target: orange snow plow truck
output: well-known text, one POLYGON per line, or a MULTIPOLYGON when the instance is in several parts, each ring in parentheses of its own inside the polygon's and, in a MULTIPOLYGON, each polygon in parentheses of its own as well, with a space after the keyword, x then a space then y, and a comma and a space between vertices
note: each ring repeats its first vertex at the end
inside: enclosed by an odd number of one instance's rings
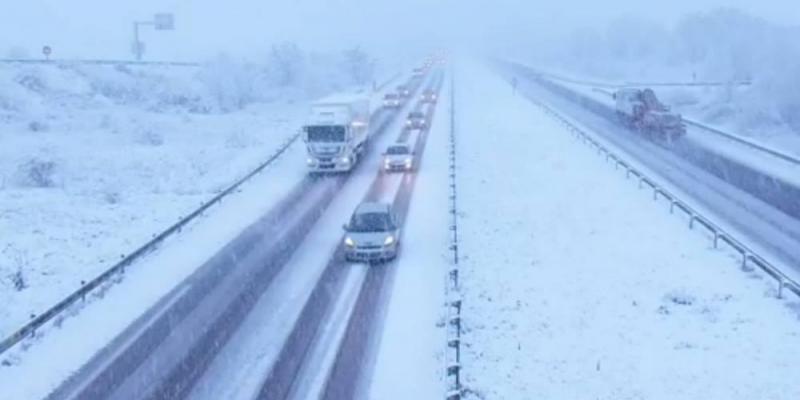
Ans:
POLYGON ((648 136, 671 142, 686 134, 686 127, 680 114, 671 112, 669 107, 660 102, 652 89, 623 88, 612 94, 616 104, 616 114, 623 124, 648 136))

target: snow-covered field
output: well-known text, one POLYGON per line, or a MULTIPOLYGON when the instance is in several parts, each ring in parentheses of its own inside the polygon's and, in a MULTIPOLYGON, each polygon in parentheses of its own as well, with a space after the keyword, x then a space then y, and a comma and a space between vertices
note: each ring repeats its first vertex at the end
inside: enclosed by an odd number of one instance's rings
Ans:
POLYGON ((0 336, 4 336, 72 291, 171 224, 257 165, 297 130, 306 109, 303 101, 277 101, 252 105, 235 112, 198 112, 194 107, 212 107, 210 96, 179 99, 175 93, 199 92, 192 81, 198 69, 190 67, 153 67, 141 72, 104 66, 89 68, 60 68, 53 66, 3 66, 0 70, 4 101, 0 101, 0 203, 0 287, 0 302, 7 306, 0 309, 0 336))
POLYGON ((242 81, 244 67, 220 61, 197 67, 81 65, 33 65, 3 64, 0 68, 0 233, 0 303, 0 338, 5 336, 95 276, 258 165, 297 132, 307 111, 307 102, 327 91, 352 84, 339 81, 272 88, 265 82, 242 81), (253 93, 254 88, 271 88, 262 93, 253 93))
POLYGON ((740 271, 732 255, 713 250, 705 238, 687 230, 683 221, 667 213, 585 146, 573 140, 564 129, 523 98, 513 96, 508 84, 481 67, 466 67, 458 70, 459 190, 463 259, 462 270, 465 328, 464 374, 466 387, 476 398, 725 399, 783 399, 800 397, 800 386, 791 367, 800 354, 800 304, 796 299, 776 300, 773 281, 740 271), (486 157, 487 151, 503 157, 486 157))

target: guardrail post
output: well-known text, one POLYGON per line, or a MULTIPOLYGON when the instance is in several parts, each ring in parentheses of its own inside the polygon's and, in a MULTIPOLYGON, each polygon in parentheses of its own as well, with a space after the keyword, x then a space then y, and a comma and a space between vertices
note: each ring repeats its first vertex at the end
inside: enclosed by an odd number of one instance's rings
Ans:
POLYGON ((693 229, 695 220, 696 220, 696 216, 693 212, 690 216, 689 227, 690 230, 693 229))
POLYGON ((742 260, 741 269, 744 271, 749 272, 753 270, 754 269, 749 266, 748 260, 751 256, 747 251, 743 251, 742 254, 743 255, 742 260))
POLYGON ((777 298, 779 299, 783 299, 783 292, 784 288, 786 285, 786 281, 783 279, 779 279, 778 282, 778 287, 777 298))

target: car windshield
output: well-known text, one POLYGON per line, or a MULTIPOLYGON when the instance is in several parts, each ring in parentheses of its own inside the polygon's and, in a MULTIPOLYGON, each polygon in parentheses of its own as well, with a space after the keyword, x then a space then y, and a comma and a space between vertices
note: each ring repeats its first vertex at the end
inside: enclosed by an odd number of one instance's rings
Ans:
POLYGON ((387 149, 387 154, 392 155, 404 155, 409 154, 409 150, 407 146, 392 146, 387 149))
POLYGON ((342 126, 308 126, 306 129, 308 136, 308 142, 343 142, 345 139, 345 128, 342 126))
POLYGON ((395 94, 386 94, 385 97, 387 99, 396 99, 397 97, 397 95, 395 94))
POLYGON ((414 112, 409 114, 408 117, 412 119, 420 119, 424 118, 424 114, 418 112, 414 112))
POLYGON ((384 212, 373 212, 369 213, 357 213, 352 218, 348 230, 352 232, 383 232, 393 230, 394 228, 390 215, 384 212))

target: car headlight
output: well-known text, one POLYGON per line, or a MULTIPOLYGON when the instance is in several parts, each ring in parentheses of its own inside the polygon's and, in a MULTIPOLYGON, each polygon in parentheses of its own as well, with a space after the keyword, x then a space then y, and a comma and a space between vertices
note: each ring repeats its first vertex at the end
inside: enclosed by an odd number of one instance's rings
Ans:
POLYGON ((387 237, 384 242, 384 246, 388 246, 392 245, 395 241, 395 237, 392 235, 391 235, 387 237))
POLYGON ((411 158, 407 158, 405 161, 405 166, 408 168, 410 168, 412 164, 412 160, 411 158))
POLYGON ((345 238, 344 242, 346 246, 350 247, 354 247, 355 245, 355 244, 354 240, 350 237, 345 237, 345 238))

